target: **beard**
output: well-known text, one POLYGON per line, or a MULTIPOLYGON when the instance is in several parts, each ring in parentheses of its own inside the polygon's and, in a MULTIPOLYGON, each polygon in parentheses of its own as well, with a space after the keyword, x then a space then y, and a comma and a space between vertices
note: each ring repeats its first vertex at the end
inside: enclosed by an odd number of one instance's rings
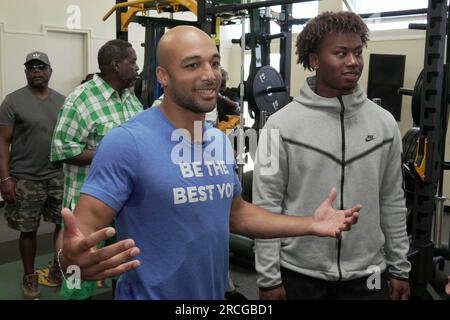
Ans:
POLYGON ((122 77, 120 78, 122 85, 123 89, 129 88, 135 85, 137 78, 137 74, 136 76, 122 77))
POLYGON ((183 108, 191 111, 198 114, 203 113, 207 113, 212 111, 215 109, 216 105, 217 98, 212 101, 209 103, 202 104, 196 101, 192 96, 188 97, 182 96, 174 92, 172 92, 172 98, 174 102, 178 105, 183 108))

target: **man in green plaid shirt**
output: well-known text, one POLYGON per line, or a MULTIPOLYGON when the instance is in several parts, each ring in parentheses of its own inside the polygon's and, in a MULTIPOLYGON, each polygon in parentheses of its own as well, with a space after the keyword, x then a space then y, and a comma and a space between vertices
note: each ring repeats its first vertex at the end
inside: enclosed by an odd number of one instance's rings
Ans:
MULTIPOLYGON (((64 161, 64 184, 63 207, 74 209, 80 194, 80 190, 86 180, 95 151, 103 137, 113 128, 125 122, 138 113, 143 110, 143 106, 129 88, 134 85, 139 67, 136 63, 136 54, 130 43, 122 40, 111 40, 101 47, 98 54, 98 61, 101 72, 91 80, 76 88, 67 98, 59 113, 57 123, 53 135, 51 150, 51 162, 64 161)), ((75 288, 69 289, 65 280, 60 292, 62 296, 74 299, 88 299, 96 288, 96 282, 82 281, 80 289, 75 288)))

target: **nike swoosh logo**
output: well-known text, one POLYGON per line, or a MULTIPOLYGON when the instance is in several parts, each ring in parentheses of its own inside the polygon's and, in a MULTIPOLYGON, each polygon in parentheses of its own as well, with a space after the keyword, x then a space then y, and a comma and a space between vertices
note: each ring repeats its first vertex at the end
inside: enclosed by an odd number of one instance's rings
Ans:
POLYGON ((375 140, 375 136, 371 135, 368 135, 365 139, 366 142, 371 142, 369 141, 375 140))

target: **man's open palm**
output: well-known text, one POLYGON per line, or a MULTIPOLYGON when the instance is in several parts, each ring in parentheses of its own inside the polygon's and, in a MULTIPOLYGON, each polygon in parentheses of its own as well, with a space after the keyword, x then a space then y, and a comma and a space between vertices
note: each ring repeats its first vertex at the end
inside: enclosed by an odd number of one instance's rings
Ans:
POLYGON ((342 231, 350 230, 351 226, 357 222, 358 218, 359 212, 362 207, 361 205, 356 205, 350 209, 344 210, 335 210, 332 205, 337 193, 336 188, 332 188, 327 198, 316 210, 313 216, 312 230, 314 234, 318 236, 339 238, 342 231))
POLYGON ((64 268, 70 265, 77 265, 81 270, 81 278, 84 280, 101 280, 118 275, 138 267, 141 263, 137 260, 131 260, 141 252, 135 245, 134 241, 130 239, 123 240, 103 248, 97 250, 97 245, 102 241, 110 238, 115 235, 115 230, 111 227, 104 228, 86 236, 81 232, 76 223, 76 218, 69 209, 63 209, 61 213, 64 220, 64 225, 62 255, 61 262, 64 268))

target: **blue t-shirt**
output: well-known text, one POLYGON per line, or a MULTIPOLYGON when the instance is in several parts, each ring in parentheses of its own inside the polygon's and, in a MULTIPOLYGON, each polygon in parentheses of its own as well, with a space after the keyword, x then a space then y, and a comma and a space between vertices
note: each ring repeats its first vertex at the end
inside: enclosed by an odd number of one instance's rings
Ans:
POLYGON ((158 108, 154 107, 143 112, 124 124, 112 130, 102 141, 97 151, 86 182, 81 192, 93 196, 116 210, 116 224, 118 240, 133 238, 140 249, 140 267, 125 274, 117 282, 116 299, 224 299, 228 267, 229 217, 233 198, 241 194, 241 187, 235 172, 234 154, 227 137, 214 127, 204 130, 204 144, 193 144, 185 138, 183 130, 175 129, 158 108))

